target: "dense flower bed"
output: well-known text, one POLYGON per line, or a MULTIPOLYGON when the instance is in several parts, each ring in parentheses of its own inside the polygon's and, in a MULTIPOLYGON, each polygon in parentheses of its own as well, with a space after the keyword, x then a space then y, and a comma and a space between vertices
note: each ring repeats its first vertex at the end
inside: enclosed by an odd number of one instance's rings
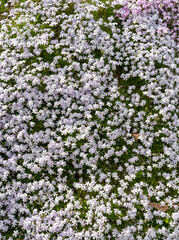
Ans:
POLYGON ((178 0, 43 0, 2 0, 0 16, 0 187, 0 239, 33 240, 91 239, 104 240, 108 239, 123 240, 177 239, 179 235, 178 218, 178 170, 179 151, 178 136, 179 122, 178 93, 179 87, 177 46, 178 40, 178 0))

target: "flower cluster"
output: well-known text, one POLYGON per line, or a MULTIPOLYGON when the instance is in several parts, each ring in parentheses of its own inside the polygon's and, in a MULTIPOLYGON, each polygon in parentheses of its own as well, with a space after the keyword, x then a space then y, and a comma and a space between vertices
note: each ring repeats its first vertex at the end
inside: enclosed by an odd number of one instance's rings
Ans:
POLYGON ((178 32, 176 16, 178 12, 177 0, 127 1, 113 0, 109 1, 99 0, 9 0, 3 7, 5 13, 0 13, 0 184, 0 239, 48 240, 53 239, 57 240, 68 239, 74 240, 103 239, 129 240, 170 239, 176 240, 179 236, 178 219, 178 175, 177 168, 179 157, 178 132, 179 126, 178 95, 179 89, 177 47, 178 32), (4 9, 8 6, 8 12, 4 9))
POLYGON ((179 9, 177 0, 125 0, 127 1, 122 1, 122 3, 123 7, 119 9, 117 15, 120 19, 125 20, 127 16, 134 15, 147 15, 145 14, 154 15, 158 14, 158 31, 157 33, 161 35, 165 33, 169 33, 170 34, 172 38, 176 39, 177 41, 179 40, 178 35, 179 31, 178 22, 178 15, 179 9))

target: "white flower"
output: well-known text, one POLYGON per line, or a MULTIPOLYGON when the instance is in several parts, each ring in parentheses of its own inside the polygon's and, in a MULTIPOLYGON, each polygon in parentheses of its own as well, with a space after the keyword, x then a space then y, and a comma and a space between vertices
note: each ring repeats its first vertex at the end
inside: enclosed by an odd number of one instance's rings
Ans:
POLYGON ((172 213, 172 218, 173 218, 175 222, 179 221, 179 213, 172 213))

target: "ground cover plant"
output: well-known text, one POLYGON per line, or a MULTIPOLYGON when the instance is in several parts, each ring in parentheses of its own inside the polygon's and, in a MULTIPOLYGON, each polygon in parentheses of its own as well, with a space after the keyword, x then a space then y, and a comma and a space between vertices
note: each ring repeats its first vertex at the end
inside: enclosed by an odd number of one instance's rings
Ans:
POLYGON ((178 0, 74 0, 1 0, 0 11, 0 239, 19 240, 50 240, 75 239, 148 240, 152 239, 161 240, 178 239, 179 235, 178 166, 179 154, 179 120, 178 97, 179 84, 178 69, 178 0))

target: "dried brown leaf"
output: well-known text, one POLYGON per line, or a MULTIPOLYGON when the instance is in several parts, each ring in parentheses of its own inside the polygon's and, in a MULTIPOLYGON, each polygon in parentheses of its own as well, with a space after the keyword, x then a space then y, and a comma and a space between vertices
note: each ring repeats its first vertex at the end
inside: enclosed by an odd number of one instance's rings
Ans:
POLYGON ((140 135, 139 133, 132 133, 132 135, 135 139, 136 141, 140 139, 139 138, 140 136, 144 137, 146 135, 144 134, 140 135))
POLYGON ((137 141, 140 135, 139 133, 132 133, 132 135, 135 139, 137 141))
POLYGON ((165 204, 166 205, 159 204, 161 203, 151 202, 149 197, 149 206, 156 208, 157 210, 164 211, 164 212, 168 210, 170 208, 165 204))

